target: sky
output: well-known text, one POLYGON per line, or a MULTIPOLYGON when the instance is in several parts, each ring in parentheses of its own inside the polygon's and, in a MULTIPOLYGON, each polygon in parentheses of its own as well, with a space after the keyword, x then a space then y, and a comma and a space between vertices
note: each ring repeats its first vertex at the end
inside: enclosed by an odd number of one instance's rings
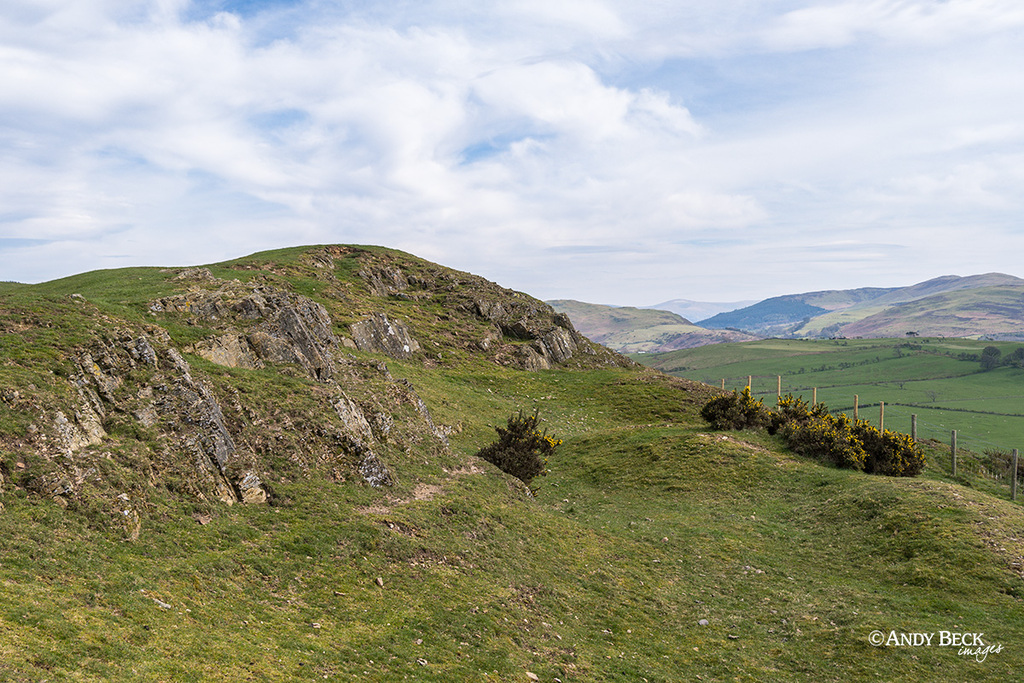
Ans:
POLYGON ((641 306, 676 299, 736 301, 818 290, 908 285, 942 275, 1000 272, 1024 276, 1024 7, 1020 0, 501 0, 486 3, 449 0, 5 0, 0 7, 0 281, 39 282, 101 268, 199 265, 287 246, 336 243, 390 246, 542 298, 641 306))

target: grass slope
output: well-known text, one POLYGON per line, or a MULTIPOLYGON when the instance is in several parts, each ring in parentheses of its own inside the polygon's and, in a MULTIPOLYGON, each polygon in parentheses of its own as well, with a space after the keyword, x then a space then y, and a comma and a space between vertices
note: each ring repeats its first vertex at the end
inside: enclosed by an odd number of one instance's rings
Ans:
MULTIPOLYGON (((212 506, 155 489, 138 541, 128 542, 51 500, 7 489, 0 516, 0 679, 16 681, 530 680, 528 673, 544 681, 820 680, 961 681, 1011 680, 1024 664, 1020 528, 1024 522, 1020 507, 942 478, 886 479, 831 469, 789 454, 764 433, 710 433, 696 414, 713 390, 637 367, 522 373, 464 353, 442 365, 419 358, 386 362, 394 377, 411 381, 438 423, 453 426, 449 454, 416 447, 392 462, 397 484, 382 491, 355 480, 333 483, 314 477, 276 482, 276 505, 212 506), (520 408, 539 408, 550 433, 564 439, 535 495, 471 454, 495 437, 492 427, 520 408), (872 647, 868 635, 874 632, 983 632, 985 643, 1005 646, 980 662, 952 647, 872 647)), ((148 270, 86 275, 70 283, 98 306, 126 317, 148 317, 131 290, 157 287, 148 270)), ((75 307, 62 308, 68 284, 49 284, 17 301, 21 314, 42 316, 72 332, 75 307)), ((53 328, 41 327, 35 336, 11 348, 25 358, 46 348, 53 328)), ((262 257, 280 273, 288 273, 290 252, 262 257)), ((255 384, 265 371, 234 370, 230 375, 255 384)), ((225 264, 217 274, 244 271, 225 264)))

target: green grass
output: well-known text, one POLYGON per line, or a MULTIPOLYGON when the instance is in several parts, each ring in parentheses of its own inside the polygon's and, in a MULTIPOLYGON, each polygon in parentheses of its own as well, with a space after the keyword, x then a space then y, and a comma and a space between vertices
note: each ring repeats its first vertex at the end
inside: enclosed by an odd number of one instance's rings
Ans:
MULTIPOLYGON (((230 506, 177 493, 172 482, 149 482, 142 471, 123 483, 143 521, 135 542, 85 502, 59 503, 15 488, 19 451, 0 452, 4 489, 0 514, 0 681, 528 680, 527 671, 546 681, 850 681, 1011 681, 1024 665, 1023 510, 972 480, 943 473, 941 445, 930 451, 927 477, 890 479, 837 470, 794 456, 765 433, 711 433, 697 415, 712 390, 640 368, 524 372, 497 366, 458 342, 473 322, 437 308, 437 302, 390 299, 379 305, 430 337, 430 351, 408 361, 385 361, 393 378, 409 380, 437 423, 451 428, 448 452, 409 431, 399 447, 381 452, 398 481, 393 488, 376 490, 358 480, 305 476, 287 454, 301 452, 301 440, 314 432, 322 385, 275 369, 227 369, 189 356, 193 371, 223 400, 226 421, 247 419, 229 401, 281 420, 259 452, 274 504, 230 506), (550 434, 564 440, 549 463, 551 473, 534 481, 535 494, 474 456, 512 412, 537 408, 550 434), (873 630, 907 632, 972 631, 1005 648, 980 664, 950 648, 872 647, 867 639, 873 630)), ((62 334, 84 342, 103 332, 92 313, 149 321, 146 298, 176 291, 169 272, 114 272, 110 291, 88 276, 73 282, 84 304, 53 283, 42 296, 20 287, 3 287, 5 324, 19 333, 0 336, 13 361, 2 367, 1 389, 19 389, 21 405, 46 399, 64 380, 36 364, 50 355, 59 371, 62 334)), ((220 276, 249 274, 254 263, 340 311, 370 306, 359 284, 321 281, 294 249, 211 267, 220 276)), ((154 433, 123 433, 102 444, 112 476, 133 476, 127 465, 163 444, 154 433)), ((10 444, 29 428, 21 414, 3 408, 2 437, 10 444)), ((369 379, 343 388, 356 396, 396 386, 369 379)), ((345 352, 349 370, 382 361, 377 355, 345 352)), ((187 321, 166 318, 174 340, 191 339, 187 321)), ((410 428, 414 407, 395 409, 395 432, 410 428)), ((859 348, 866 369, 885 348, 859 348)), ((776 358, 809 364, 780 345, 776 358)), ((335 272, 351 275, 355 265, 343 258, 335 272)), ((942 355, 921 355, 921 361, 946 363, 942 355)))
POLYGON ((1024 518, 1020 509, 975 491, 939 481, 889 479, 836 470, 785 454, 771 438, 751 433, 708 433, 693 417, 702 400, 664 380, 628 371, 525 373, 497 370, 432 375, 395 364, 395 376, 416 376, 421 395, 451 397, 437 412, 479 418, 453 440, 462 459, 488 440, 486 423, 498 423, 513 407, 537 400, 551 432, 565 438, 535 499, 484 462, 473 462, 481 472, 421 479, 440 487, 432 499, 396 501, 363 485, 304 480, 277 486, 288 506, 196 507, 165 496, 147 511, 141 540, 130 544, 107 536, 50 502, 10 493, 0 519, 1 672, 13 680, 324 680, 523 680, 527 670, 548 681, 727 680, 1009 680, 1023 663, 1022 580, 1009 569, 1010 556, 985 543, 988 536, 1007 548, 1024 518), (974 630, 1007 647, 980 665, 946 649, 873 648, 866 638, 875 629, 905 631, 974 630), (214 513, 205 527, 192 518, 196 509, 214 513))

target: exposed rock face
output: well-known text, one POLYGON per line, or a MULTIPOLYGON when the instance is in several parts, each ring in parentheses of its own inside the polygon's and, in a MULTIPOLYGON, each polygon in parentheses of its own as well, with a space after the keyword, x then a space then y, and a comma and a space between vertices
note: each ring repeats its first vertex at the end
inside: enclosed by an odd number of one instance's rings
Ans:
POLYGON ((575 330, 567 316, 556 313, 544 304, 532 305, 529 301, 519 306, 517 301, 510 306, 506 303, 482 300, 476 300, 473 304, 478 315, 494 323, 508 337, 530 343, 518 346, 513 354, 513 364, 523 369, 533 371, 550 369, 582 354, 595 355, 595 351, 590 342, 575 330))
POLYGON ((206 384, 193 378, 189 364, 174 348, 166 347, 161 360, 148 337, 140 336, 135 338, 127 337, 104 344, 79 356, 78 364, 82 372, 72 379, 82 399, 80 410, 76 412, 77 429, 59 411, 55 421, 58 435, 65 435, 62 440, 69 453, 100 444, 107 435, 100 421, 110 413, 130 415, 144 426, 151 427, 165 421, 169 438, 166 448, 171 453, 190 454, 191 464, 172 455, 168 459, 186 470, 178 473, 191 482, 197 491, 230 504, 242 500, 266 500, 266 493, 260 487, 253 456, 238 449, 225 423, 224 416, 216 397, 206 384), (125 392, 125 377, 132 371, 145 373, 142 386, 125 392))
POLYGON ((264 367, 264 363, 253 347, 248 338, 238 334, 229 333, 222 336, 198 342, 193 347, 196 354, 212 362, 228 367, 239 368, 256 369, 264 367))
POLYGON ((335 410, 344 425, 344 438, 350 450, 359 457, 359 471, 364 480, 372 486, 377 487, 393 485, 394 481, 390 471, 373 451, 377 444, 371 426, 360 407, 342 393, 334 404, 335 410))
POLYGON ((212 492, 217 499, 229 504, 243 500, 267 499, 261 488, 259 478, 252 471, 256 465, 254 456, 238 449, 226 425, 222 410, 216 398, 208 386, 193 379, 187 370, 169 387, 162 385, 157 388, 156 409, 159 415, 175 420, 172 427, 177 449, 192 454, 193 473, 203 488, 212 492), (247 495, 243 496, 242 481, 247 495))
POLYGON ((391 295, 396 295, 409 289, 410 283, 404 273, 398 268, 394 266, 368 266, 358 273, 373 294, 380 297, 385 297, 391 295))
MULTIPOLYGON (((556 312, 548 305, 523 294, 506 289, 477 276, 428 266, 425 271, 410 272, 385 256, 368 257, 358 273, 368 290, 378 297, 414 301, 430 298, 452 313, 467 314, 490 325, 462 330, 474 336, 452 339, 492 354, 497 362, 529 370, 542 370, 563 365, 630 365, 629 360, 594 344, 575 329, 567 316, 556 312)), ((405 358, 404 343, 384 343, 380 338, 373 340, 367 330, 362 343, 356 342, 358 348, 386 353, 397 358, 405 358)), ((376 315, 377 337, 383 337, 387 333, 379 328, 381 314, 376 315)), ((364 321, 353 325, 354 335, 358 324, 363 332, 370 324, 364 321)))
POLYGON ((328 381, 333 376, 333 355, 338 343, 333 331, 330 316, 322 305, 306 297, 260 285, 244 285, 228 281, 215 290, 192 289, 187 293, 161 299, 150 305, 153 312, 172 312, 189 314, 206 323, 229 323, 235 321, 262 321, 246 334, 234 330, 222 336, 197 343, 193 349, 197 354, 213 362, 230 367, 259 368, 265 363, 279 364, 288 363, 299 365, 312 377, 321 381, 328 381))
POLYGON ((402 322, 389 320, 383 313, 375 313, 366 319, 352 324, 351 328, 354 341, 358 349, 364 351, 384 353, 390 357, 398 359, 410 358, 420 347, 419 343, 412 338, 407 327, 402 322))
POLYGON ((75 421, 69 420, 65 414, 59 410, 54 415, 54 424, 58 446, 65 455, 70 455, 83 448, 100 443, 106 434, 98 417, 87 405, 80 411, 76 412, 75 421))

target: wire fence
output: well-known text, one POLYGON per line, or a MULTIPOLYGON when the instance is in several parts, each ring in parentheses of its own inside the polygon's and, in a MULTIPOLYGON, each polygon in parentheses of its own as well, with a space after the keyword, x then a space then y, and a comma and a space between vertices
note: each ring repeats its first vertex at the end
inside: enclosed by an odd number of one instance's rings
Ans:
MULTIPOLYGON (((945 473, 959 479, 975 477, 1008 487, 1010 498, 1015 500, 1019 491, 1024 491, 1024 469, 1018 467, 1018 449, 992 441, 971 430, 966 415, 973 414, 1014 418, 1024 418, 1024 413, 1011 413, 878 401, 860 403, 855 394, 850 405, 830 406, 828 411, 834 414, 843 414, 876 424, 881 428, 914 435, 918 442, 931 441, 937 446, 949 445, 949 457, 939 458, 938 465, 945 473), (941 423, 921 419, 921 411, 943 414, 965 414, 964 420, 954 420, 952 416, 941 423)), ((721 379, 720 388, 740 390, 750 386, 752 395, 766 402, 788 394, 798 396, 813 404, 818 402, 818 389, 827 389, 831 394, 844 385, 821 387, 788 387, 783 392, 782 375, 748 375, 739 377, 721 379), (763 386, 775 381, 776 386, 768 389, 753 390, 754 379, 763 386)), ((964 399, 943 399, 943 403, 961 400, 969 401, 1020 399, 1024 402, 1024 396, 1001 396, 964 399)))

